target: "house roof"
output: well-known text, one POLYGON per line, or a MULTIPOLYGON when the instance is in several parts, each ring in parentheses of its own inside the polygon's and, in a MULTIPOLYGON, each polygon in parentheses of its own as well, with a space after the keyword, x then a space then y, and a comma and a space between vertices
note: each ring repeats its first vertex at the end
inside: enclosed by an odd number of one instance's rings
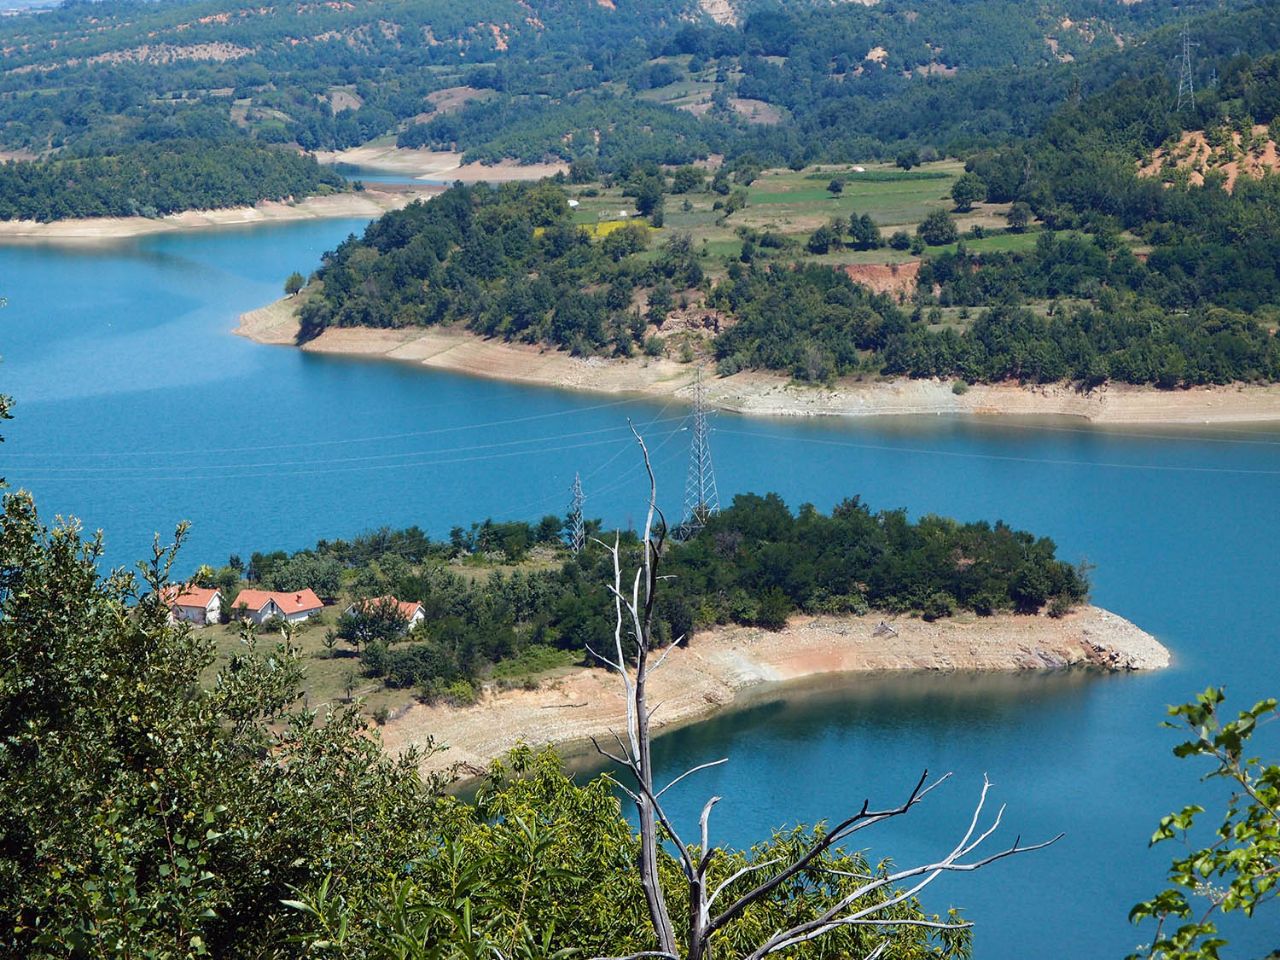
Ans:
POLYGON ((323 609, 323 603, 311 589, 307 588, 300 591, 277 592, 247 589, 240 591, 232 605, 233 609, 242 606, 255 613, 259 612, 272 600, 285 616, 307 611, 323 609))
POLYGON ((207 609, 219 593, 217 589, 192 586, 184 587, 177 585, 170 585, 161 591, 164 601, 171 606, 177 606, 207 609))
POLYGON ((396 598, 388 595, 383 597, 371 598, 352 604, 352 608, 365 609, 389 602, 395 605, 406 620, 412 620, 417 613, 422 610, 422 604, 418 602, 400 601, 396 598))

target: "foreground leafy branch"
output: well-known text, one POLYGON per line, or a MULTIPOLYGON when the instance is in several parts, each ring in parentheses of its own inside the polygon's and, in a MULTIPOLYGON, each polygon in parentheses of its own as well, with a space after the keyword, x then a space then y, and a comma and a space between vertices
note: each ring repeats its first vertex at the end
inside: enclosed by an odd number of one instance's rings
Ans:
POLYGON ((1219 913, 1239 912, 1249 917, 1280 893, 1280 765, 1245 755, 1252 737, 1260 727, 1276 718, 1277 700, 1266 698, 1224 723, 1217 710, 1226 698, 1223 689, 1210 687, 1189 703, 1170 707, 1169 713, 1183 723, 1167 722, 1166 727, 1184 727, 1194 735, 1172 751, 1180 758, 1207 757, 1214 765, 1204 780, 1225 780, 1232 790, 1221 820, 1208 844, 1195 849, 1189 838, 1206 808, 1194 803, 1164 817, 1150 841, 1153 845, 1180 838, 1190 847, 1187 855, 1174 860, 1168 874, 1171 886, 1130 910, 1131 921, 1155 920, 1153 942, 1138 949, 1129 960, 1216 960, 1226 941, 1219 937, 1214 918, 1219 913))

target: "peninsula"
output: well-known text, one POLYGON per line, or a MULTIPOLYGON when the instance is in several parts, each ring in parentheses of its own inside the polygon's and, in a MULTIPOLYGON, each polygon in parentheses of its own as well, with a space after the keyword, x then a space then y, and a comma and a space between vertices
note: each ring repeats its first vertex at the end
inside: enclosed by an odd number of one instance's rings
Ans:
MULTIPOLYGON (((1061 618, 1004 614, 988 617, 967 616, 929 622, 921 619, 884 620, 884 615, 794 617, 782 631, 770 631, 748 626, 726 626, 702 633, 687 648, 677 648, 652 679, 651 698, 662 705, 654 717, 655 728, 671 729, 730 707, 750 689, 825 675, 846 673, 852 683, 857 676, 892 671, 1005 672, 1083 668, 1107 671, 1153 670, 1169 666, 1171 654, 1156 639, 1122 617, 1094 606, 1085 606, 1061 618)), ((624 703, 615 675, 603 669, 575 668, 530 690, 486 688, 475 706, 415 705, 382 729, 383 743, 395 754, 430 739, 447 748, 426 758, 423 772, 454 770, 474 776, 518 744, 567 746, 605 735, 624 724, 624 703)))

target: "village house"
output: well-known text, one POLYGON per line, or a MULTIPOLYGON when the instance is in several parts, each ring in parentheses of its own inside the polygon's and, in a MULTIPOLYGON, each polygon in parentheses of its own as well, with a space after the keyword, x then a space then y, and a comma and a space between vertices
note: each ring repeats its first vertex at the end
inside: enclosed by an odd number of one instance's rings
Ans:
POLYGON ((173 622, 183 621, 202 626, 219 623, 221 616, 222 597, 217 589, 196 587, 184 587, 173 585, 162 590, 162 595, 170 610, 170 617, 173 622))
POLYGON ((308 588, 298 591, 286 591, 280 592, 246 589, 239 593, 231 606, 234 613, 260 624, 276 616, 291 623, 304 620, 323 611, 324 604, 312 590, 308 588))
POLYGON ((425 619, 425 612, 421 603, 406 601, 401 601, 391 596, 385 596, 355 602, 348 607, 346 613, 352 614, 385 604, 394 604, 406 621, 405 631, 410 630, 425 619))

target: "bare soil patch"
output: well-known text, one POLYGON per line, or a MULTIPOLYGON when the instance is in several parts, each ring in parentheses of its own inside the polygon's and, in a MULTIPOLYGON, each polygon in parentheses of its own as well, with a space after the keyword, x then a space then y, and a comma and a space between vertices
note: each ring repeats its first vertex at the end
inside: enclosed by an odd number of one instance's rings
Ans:
MULTIPOLYGON (((895 621, 885 631, 880 613, 859 617, 797 617, 781 632, 746 627, 725 627, 698 635, 687 648, 673 650, 661 670, 651 677, 651 701, 662 705, 653 718, 657 729, 690 722, 731 704, 740 692, 759 685, 829 674, 863 674, 887 671, 1003 671, 1052 670, 1080 666, 1108 671, 1158 669, 1169 665, 1169 653, 1156 639, 1122 617, 1096 607, 1085 607, 1059 620, 1030 616, 965 617, 928 623, 914 618, 895 621)), ((606 734, 623 723, 624 707, 615 676, 604 670, 581 668, 532 690, 486 690, 478 704, 464 708, 416 705, 383 729, 383 742, 394 754, 432 737, 449 748, 426 761, 425 770, 443 770, 457 765, 474 773, 522 741, 533 745, 573 743, 606 734)))

